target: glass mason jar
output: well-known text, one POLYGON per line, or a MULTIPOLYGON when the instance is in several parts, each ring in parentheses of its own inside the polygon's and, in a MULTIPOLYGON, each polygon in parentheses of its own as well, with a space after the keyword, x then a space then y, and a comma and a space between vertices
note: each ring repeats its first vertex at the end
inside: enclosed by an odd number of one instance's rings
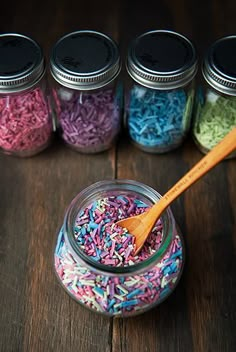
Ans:
MULTIPOLYGON (((236 54, 236 36, 228 36, 220 39, 212 44, 205 56, 202 68, 202 72, 204 79, 204 83, 200 86, 198 88, 196 96, 194 113, 193 134, 194 140, 200 151, 206 153, 222 140, 228 132, 236 126, 236 67, 234 58, 236 54)), ((236 156, 236 152, 232 152, 228 158, 236 156)))
POLYGON ((53 88, 52 94, 54 99, 58 125, 62 139, 71 147, 76 150, 83 153, 97 153, 108 149, 112 146, 116 139, 120 130, 120 118, 122 99, 122 88, 118 78, 121 66, 120 58, 118 48, 114 41, 106 35, 94 31, 85 30, 74 32, 64 36, 54 45, 51 56, 51 74, 57 82, 53 88))
MULTIPOLYGON (((141 252, 138 260, 127 258, 128 254, 124 254, 128 265, 111 264, 115 260, 110 251, 110 256, 105 253, 109 244, 112 252, 117 254, 118 258, 131 249, 127 245, 127 237, 117 248, 110 243, 114 241, 115 231, 113 225, 110 237, 106 243, 101 243, 110 231, 103 226, 107 221, 105 216, 103 224, 99 223, 101 217, 113 213, 116 202, 120 203, 117 213, 122 211, 122 207, 127 203, 127 199, 135 199, 133 203, 127 205, 129 217, 132 210, 136 215, 141 203, 149 207, 160 199, 160 194, 150 187, 141 183, 131 180, 113 180, 97 182, 85 189, 74 198, 67 210, 62 227, 59 232, 54 253, 54 265, 57 277, 62 286, 68 294, 83 306, 93 311, 112 317, 126 317, 136 315, 144 312, 159 304, 171 294, 177 285, 182 273, 185 255, 183 239, 170 208, 165 211, 155 228, 159 231, 154 234, 155 249, 150 239, 141 252), (103 200, 105 199, 106 211, 101 209, 103 200), (86 253, 84 243, 89 244, 90 248, 86 253), (91 231, 91 238, 87 236, 86 231, 91 231), (91 251, 95 253, 95 257, 91 255, 91 251), (100 204, 97 208, 93 204, 100 204), (78 237, 79 230, 82 237, 78 237)), ((118 220, 113 217, 113 221, 118 220)))
POLYGON ((20 34, 10 33, 0 34, 0 150, 7 154, 23 157, 35 155, 47 147, 51 141, 53 129, 50 108, 48 102, 46 81, 45 80, 45 63, 41 48, 36 42, 29 38, 20 34))
POLYGON ((131 78, 125 95, 126 99, 125 106, 125 124, 132 142, 138 147, 146 152, 157 153, 163 153, 174 149, 181 145, 190 128, 191 119, 194 95, 194 84, 193 80, 197 70, 197 61, 195 48, 189 40, 183 36, 174 32, 163 30, 157 30, 145 33, 135 39, 131 44, 128 51, 127 62, 127 70, 131 78))

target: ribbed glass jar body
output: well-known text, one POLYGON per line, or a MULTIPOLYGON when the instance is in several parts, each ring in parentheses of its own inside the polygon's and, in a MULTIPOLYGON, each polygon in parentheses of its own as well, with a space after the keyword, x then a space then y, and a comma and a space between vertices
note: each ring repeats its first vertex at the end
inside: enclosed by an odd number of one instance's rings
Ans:
POLYGON ((135 145, 144 151, 152 153, 162 153, 170 151, 180 146, 184 140, 189 131, 191 122, 194 97, 194 82, 183 87, 170 90, 164 90, 152 89, 133 82, 130 89, 126 94, 126 103, 125 107, 126 113, 125 117, 127 130, 131 140, 135 145))
MULTIPOLYGON (((64 289, 79 303, 93 311, 112 317, 126 317, 136 315, 144 312, 160 303, 170 295, 177 285, 182 272, 185 254, 182 237, 169 207, 163 214, 160 221, 161 227, 156 238, 161 234, 161 240, 155 250, 147 247, 145 251, 149 254, 143 260, 129 261, 126 266, 110 265, 114 258, 104 253, 104 244, 101 245, 106 232, 100 232, 100 238, 96 238, 97 224, 100 230, 99 220, 104 214, 101 210, 101 199, 105 200, 107 214, 111 213, 114 206, 119 208, 118 214, 128 199, 135 200, 129 207, 128 214, 136 208, 136 213, 141 203, 149 207, 161 197, 155 190, 141 183, 130 180, 114 180, 98 182, 82 191, 72 202, 67 211, 63 225, 58 235, 54 256, 54 264, 57 276, 64 289), (92 246, 88 253, 84 253, 84 245, 79 244, 75 235, 78 228, 78 224, 82 224, 80 229, 84 234, 87 230, 82 227, 91 226, 91 232, 93 240, 86 238, 87 243, 92 246), (81 216, 78 223, 78 216, 88 206, 89 221, 86 220, 86 215, 81 216), (96 247, 96 257, 91 256, 91 249, 96 247), (99 210, 93 207, 94 202, 100 204, 99 210), (97 215, 99 219, 92 218, 97 215)), ((119 259, 127 241, 118 246, 119 255, 112 249, 119 259)), ((115 234, 111 233, 111 242, 113 242, 115 234)))

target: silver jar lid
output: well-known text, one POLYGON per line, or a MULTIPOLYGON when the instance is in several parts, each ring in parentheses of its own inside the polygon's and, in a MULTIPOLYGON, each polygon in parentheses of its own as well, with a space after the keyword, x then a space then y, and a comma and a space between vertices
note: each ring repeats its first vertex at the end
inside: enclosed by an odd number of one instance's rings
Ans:
POLYGON ((41 48, 39 46, 35 41, 28 37, 17 33, 6 33, 0 35, 0 94, 7 94, 21 92, 29 89, 39 81, 44 73, 45 69, 45 63, 41 48))
POLYGON ((154 89, 158 89, 162 90, 173 89, 186 85, 193 79, 197 71, 197 60, 195 48, 191 42, 182 35, 175 32, 164 30, 154 30, 143 34, 138 37, 132 42, 128 51, 127 62, 127 70, 129 74, 135 81, 144 86, 154 89))
POLYGON ((99 32, 87 30, 81 30, 64 36, 53 46, 50 62, 51 74, 57 82, 66 87, 79 90, 88 90, 100 88, 111 82, 119 74, 121 65, 118 48, 115 42, 107 36, 99 32))
POLYGON ((229 95, 236 96, 236 35, 224 37, 218 40, 210 47, 206 55, 203 63, 202 72, 204 77, 209 84, 215 89, 222 93, 229 95))

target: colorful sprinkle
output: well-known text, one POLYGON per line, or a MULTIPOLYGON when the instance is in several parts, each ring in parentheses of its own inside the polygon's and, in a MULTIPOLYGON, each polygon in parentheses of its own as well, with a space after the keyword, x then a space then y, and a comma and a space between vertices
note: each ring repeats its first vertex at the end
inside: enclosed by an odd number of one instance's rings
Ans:
POLYGON ((147 258, 156 251, 160 247, 162 240, 162 225, 160 220, 158 221, 139 255, 134 257, 135 247, 135 237, 125 229, 116 225, 115 222, 121 219, 143 213, 147 208, 147 204, 137 199, 130 197, 123 197, 122 201, 119 197, 111 196, 109 197, 95 201, 78 214, 75 224, 75 238, 80 248, 88 255, 102 264, 113 266, 125 266, 132 265, 147 258), (101 211, 97 212, 98 206, 101 211), (85 217, 88 219, 81 221, 85 217), (87 217, 89 213, 89 220, 87 217))
POLYGON ((119 132, 120 126, 120 104, 119 99, 112 89, 107 89, 92 93, 81 92, 70 90, 63 87, 53 92, 60 127, 62 131, 62 137, 65 141, 67 143, 79 151, 84 152, 98 152, 109 148, 119 132))
POLYGON ((136 85, 130 91, 129 101, 127 105, 127 126, 131 139, 146 150, 149 150, 155 152, 164 152, 177 147, 181 144, 189 129, 193 102, 193 90, 189 91, 188 96, 183 89, 180 89, 165 91, 156 90, 136 85))
POLYGON ((206 152, 213 148, 217 144, 236 126, 236 97, 225 97, 221 95, 217 94, 211 90, 207 90, 206 98, 204 98, 203 90, 199 87, 197 94, 195 117, 193 132, 195 140, 203 149, 201 150, 206 152))
POLYGON ((41 89, 37 88, 29 92, 19 95, 10 95, 0 98, 0 147, 5 151, 9 153, 26 152, 30 153, 30 152, 34 153, 48 145, 52 132, 52 122, 50 119, 49 109, 43 93, 41 89))

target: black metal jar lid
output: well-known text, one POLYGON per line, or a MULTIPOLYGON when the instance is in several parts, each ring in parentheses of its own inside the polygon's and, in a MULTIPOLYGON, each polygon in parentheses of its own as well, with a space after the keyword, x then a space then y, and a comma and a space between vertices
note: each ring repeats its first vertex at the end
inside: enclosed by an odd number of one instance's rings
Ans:
POLYGON ((195 48, 191 42, 184 36, 172 31, 162 30, 154 30, 143 34, 138 37, 132 42, 128 51, 127 62, 127 68, 128 72, 133 79, 144 86, 155 89, 174 89, 185 85, 191 81, 195 75, 197 70, 197 60, 195 48))
POLYGON ((28 89, 35 85, 41 78, 45 70, 45 63, 41 48, 39 46, 35 41, 28 37, 17 33, 6 33, 0 35, 0 94, 6 94, 20 92, 28 89))
POLYGON ((81 30, 63 36, 53 47, 50 61, 51 73, 55 80, 64 86, 74 89, 90 90, 99 88, 111 82, 118 74, 120 70, 120 58, 118 48, 115 42, 107 36, 99 32, 87 30, 81 30))
POLYGON ((214 88, 219 91, 228 95, 236 96, 236 35, 232 35, 220 39, 213 43, 209 49, 205 57, 203 64, 202 71, 203 75, 208 83, 214 88))

